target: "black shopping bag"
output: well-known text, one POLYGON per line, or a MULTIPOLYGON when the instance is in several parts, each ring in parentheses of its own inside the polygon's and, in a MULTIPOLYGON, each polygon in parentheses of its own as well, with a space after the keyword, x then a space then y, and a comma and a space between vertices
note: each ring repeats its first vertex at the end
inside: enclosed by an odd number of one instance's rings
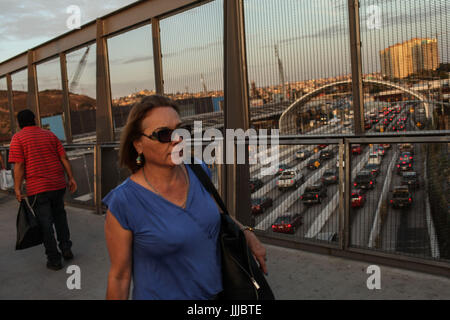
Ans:
POLYGON ((19 211, 16 222, 17 234, 16 250, 20 250, 32 247, 43 243, 43 237, 40 225, 32 207, 29 203, 27 198, 24 198, 20 203, 19 211))

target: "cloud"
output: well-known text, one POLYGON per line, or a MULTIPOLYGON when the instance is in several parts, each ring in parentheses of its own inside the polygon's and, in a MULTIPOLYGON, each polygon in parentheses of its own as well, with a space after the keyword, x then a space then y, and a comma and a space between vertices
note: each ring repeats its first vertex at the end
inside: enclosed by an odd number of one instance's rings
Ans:
MULTIPOLYGON (((6 46, 9 55, 12 51, 16 54, 26 51, 30 47, 23 47, 38 38, 38 44, 70 31, 66 23, 71 14, 66 12, 67 8, 72 5, 76 5, 80 8, 81 18, 81 25, 85 24, 131 3, 136 2, 136 0, 114 0, 102 1, 76 0, 60 0, 56 1, 52 0, 0 0, 0 47, 2 52, 6 46)), ((0 60, 6 59, 12 56, 0 56, 0 60)))

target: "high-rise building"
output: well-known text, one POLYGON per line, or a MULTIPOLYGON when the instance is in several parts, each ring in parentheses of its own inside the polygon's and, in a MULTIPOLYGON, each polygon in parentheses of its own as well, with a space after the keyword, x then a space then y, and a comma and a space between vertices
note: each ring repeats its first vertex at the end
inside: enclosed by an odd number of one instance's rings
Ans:
POLYGON ((414 73, 418 73, 429 70, 436 70, 439 66, 439 61, 437 39, 421 38, 414 38, 407 41, 390 46, 387 48, 380 51, 381 72, 383 76, 391 78, 404 78, 414 73))

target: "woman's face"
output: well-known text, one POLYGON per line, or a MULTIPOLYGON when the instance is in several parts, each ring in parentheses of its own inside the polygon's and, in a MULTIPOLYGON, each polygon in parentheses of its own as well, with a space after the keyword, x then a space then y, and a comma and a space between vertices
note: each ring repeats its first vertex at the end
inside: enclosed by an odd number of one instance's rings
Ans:
MULTIPOLYGON (((176 166, 172 155, 172 151, 177 144, 181 142, 181 139, 177 138, 173 141, 165 143, 160 142, 157 140, 153 140, 145 136, 142 136, 134 142, 135 149, 139 154, 143 154, 146 163, 150 163, 162 166, 176 166)), ((141 132, 148 136, 151 136, 153 132, 168 128, 174 130, 181 125, 181 121, 177 112, 171 107, 156 107, 149 111, 143 120, 141 126, 141 132)))

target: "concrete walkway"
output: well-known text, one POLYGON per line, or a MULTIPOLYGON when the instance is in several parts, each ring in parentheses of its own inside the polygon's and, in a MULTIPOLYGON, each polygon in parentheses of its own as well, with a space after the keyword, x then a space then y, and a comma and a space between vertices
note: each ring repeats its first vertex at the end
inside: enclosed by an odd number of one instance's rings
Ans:
MULTIPOLYGON (((58 272, 46 269, 46 261, 43 245, 21 251, 14 251, 16 235, 15 225, 18 203, 13 196, 0 193, 0 299, 58 299, 62 300, 73 299, 105 299, 107 275, 109 268, 109 259, 104 238, 104 216, 98 216, 89 211, 71 207, 66 207, 72 237, 75 259, 58 272), (81 290, 69 290, 66 283, 70 274, 66 273, 67 266, 74 264, 81 268, 81 290)), ((381 290, 368 290, 366 284, 369 275, 365 272, 370 264, 267 245, 269 280, 277 299, 293 300, 314 299, 450 299, 450 279, 432 275, 381 266, 381 290)))

